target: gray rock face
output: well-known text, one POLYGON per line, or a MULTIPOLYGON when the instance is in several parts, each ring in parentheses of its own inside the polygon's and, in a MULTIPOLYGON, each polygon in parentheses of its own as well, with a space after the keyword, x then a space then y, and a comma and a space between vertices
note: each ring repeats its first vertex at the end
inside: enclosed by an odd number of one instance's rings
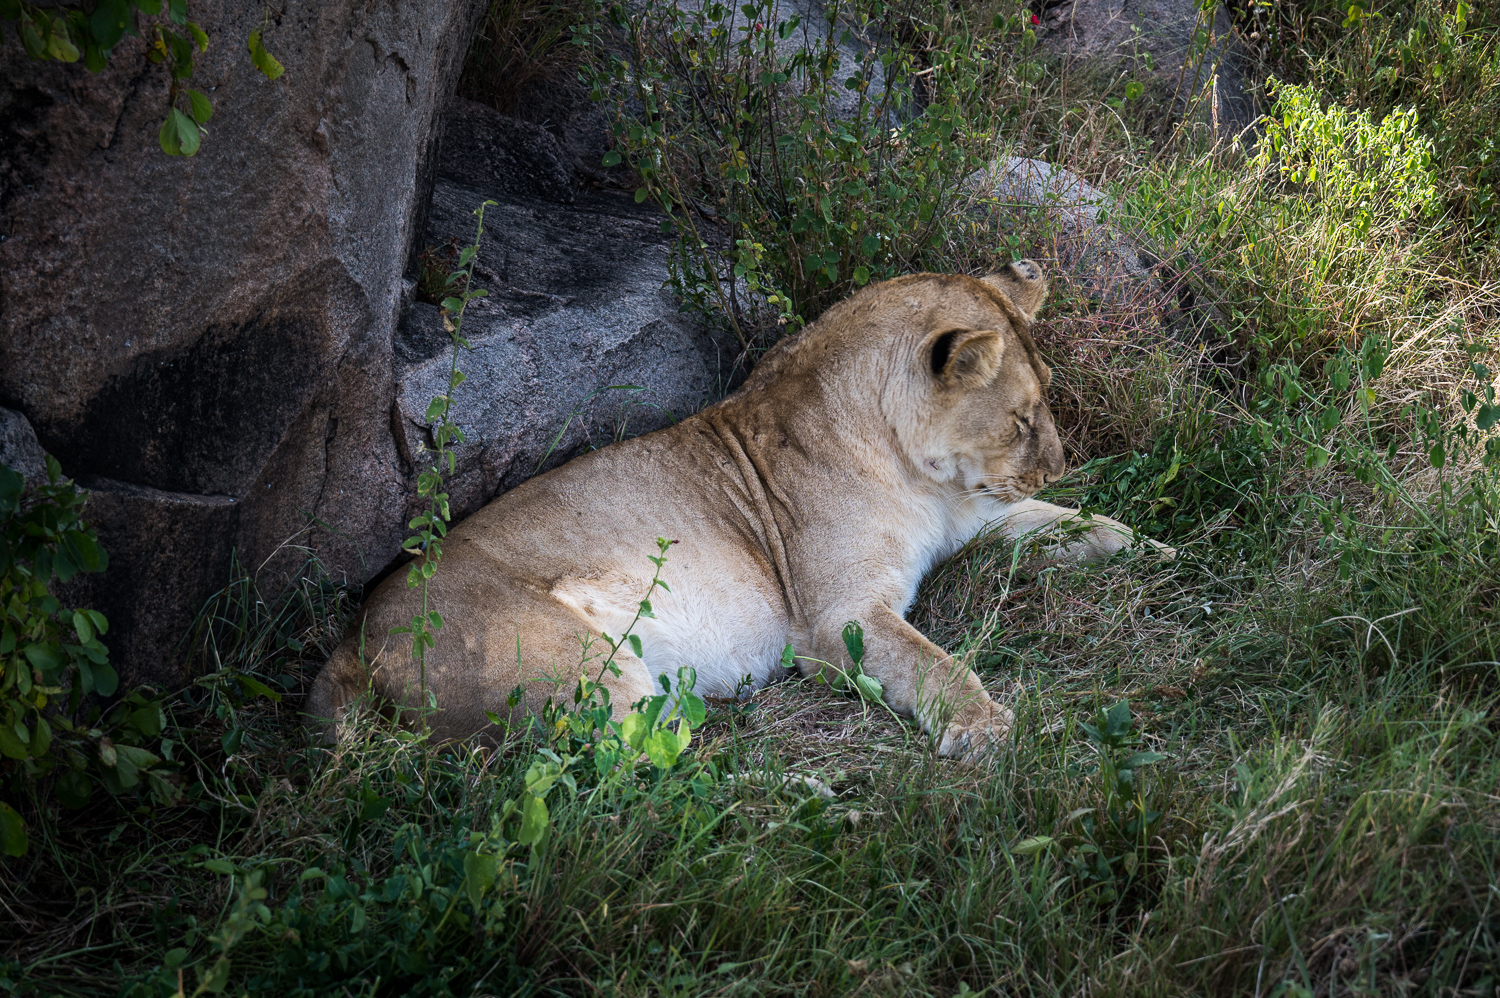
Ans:
POLYGON ((1068 169, 1034 159, 1014 157, 997 161, 966 179, 970 199, 966 210, 987 216, 1000 232, 1020 234, 1027 253, 1044 263, 1059 285, 1106 305, 1124 322, 1174 329, 1178 334, 1196 338, 1222 319, 1215 306, 1201 297, 1184 278, 1183 261, 1163 260, 1109 220, 1111 197, 1068 169))
POLYGON ((1194 0, 1064 0, 1046 6, 1040 40, 1044 49, 1058 55, 1112 65, 1135 59, 1137 79, 1153 78, 1157 88, 1182 102, 1199 93, 1207 97, 1207 118, 1212 123, 1216 112, 1220 135, 1229 139, 1253 123, 1260 113, 1247 74, 1248 59, 1236 40, 1225 5, 1218 4, 1210 21, 1202 17, 1194 0), (1194 38, 1200 28, 1209 33, 1207 51, 1194 47, 1194 38))
POLYGON ((44 453, 27 418, 17 411, 0 407, 0 465, 4 465, 19 473, 29 481, 45 481, 46 471, 44 453))
MULTIPOLYGON (((661 234, 659 213, 618 192, 578 191, 567 205, 558 204, 551 181, 537 185, 535 197, 503 197, 512 176, 544 176, 557 166, 556 150, 545 141, 511 145, 499 173, 487 174, 471 152, 521 124, 476 104, 456 99, 448 119, 426 237, 430 245, 473 239, 473 208, 488 198, 503 202, 488 211, 474 279, 491 294, 470 304, 463 330, 474 349, 459 358, 468 379, 455 394, 454 415, 469 442, 458 450, 459 473, 449 490, 456 517, 469 514, 499 493, 585 449, 664 426, 721 396, 735 378, 738 345, 683 315, 666 290, 668 236, 661 234)), ((420 447, 431 440, 425 418, 429 401, 443 391, 449 373, 450 342, 435 306, 416 304, 397 337, 398 377, 397 405, 404 459, 421 463, 420 447)))
POLYGON ((472 308, 455 415, 469 436, 450 490, 455 517, 472 512, 504 489, 584 448, 657 427, 699 407, 729 386, 738 350, 685 318, 665 291, 667 241, 656 214, 625 196, 579 190, 574 152, 547 130, 450 97, 479 6, 477 0, 396 4, 380 9, 294 2, 266 42, 288 68, 275 84, 252 71, 240 41, 265 10, 233 6, 204 26, 216 43, 198 75, 217 81, 211 136, 195 159, 166 158, 155 142, 167 81, 127 42, 102 76, 5 52, 0 68, 0 434, 0 456, 34 467, 44 447, 92 494, 86 513, 111 556, 108 572, 73 582, 64 599, 108 615, 111 651, 126 683, 182 681, 180 642, 207 596, 228 582, 234 555, 270 589, 303 561, 284 541, 314 550, 335 576, 361 583, 398 564, 423 456, 426 405, 447 380, 447 340, 436 307, 413 303, 416 252, 473 237, 472 207, 494 198, 476 276, 494 295, 472 308))
POLYGON ((178 678, 171 652, 205 595, 225 582, 231 548, 256 565, 316 515, 333 528, 312 539, 334 570, 360 579, 398 543, 406 484, 391 424, 394 336, 406 263, 427 203, 440 106, 451 91, 481 4, 476 0, 367 4, 294 0, 274 14, 265 42, 287 68, 280 81, 267 81, 250 64, 243 39, 268 15, 264 4, 233 0, 195 12, 212 41, 194 80, 215 102, 208 137, 195 158, 167 158, 155 140, 170 85, 166 68, 148 63, 143 41, 125 39, 105 72, 24 58, 11 31, 0 48, 0 403, 25 414, 45 449, 95 492, 87 510, 112 558, 109 572, 84 581, 70 598, 102 610, 112 619, 111 647, 126 680, 178 678))
POLYGON ((1020 222, 1027 230, 1027 252, 1040 255, 1054 273, 1065 273, 1093 297, 1118 300, 1151 279, 1150 263, 1143 261, 1140 248, 1101 219, 1110 202, 1109 196, 1067 169, 1035 159, 1014 157, 996 161, 968 178, 968 186, 977 195, 978 206, 1013 224, 1020 222))

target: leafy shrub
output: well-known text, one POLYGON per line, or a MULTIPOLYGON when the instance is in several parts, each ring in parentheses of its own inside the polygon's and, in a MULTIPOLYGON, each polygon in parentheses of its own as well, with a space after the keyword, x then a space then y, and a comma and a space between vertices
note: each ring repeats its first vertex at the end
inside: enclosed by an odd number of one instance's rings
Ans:
MULTIPOLYGON (((996 64, 960 19, 926 20, 927 7, 879 3, 829 4, 824 24, 796 15, 780 20, 772 0, 738 6, 716 2, 688 8, 651 0, 639 8, 612 7, 608 17, 627 40, 628 57, 612 53, 600 35, 593 94, 612 109, 616 150, 606 157, 606 166, 625 159, 643 179, 635 198, 656 200, 681 238, 675 259, 677 288, 690 301, 752 326, 760 294, 780 321, 807 321, 860 285, 924 267, 968 221, 954 210, 970 194, 964 182, 994 156, 998 124, 1006 119, 989 86, 996 64), (912 47, 868 43, 899 34, 922 39, 922 63, 912 47), (722 273, 709 239, 723 238, 732 258, 732 273, 722 273), (706 211, 723 226, 714 237, 695 220, 706 211), (848 65, 839 43, 859 50, 857 65, 848 65), (740 297, 740 281, 753 295, 748 303, 740 297)), ((1025 48, 1035 37, 1016 18, 1005 24, 1025 48)))
MULTIPOLYGON (((62 475, 56 459, 47 455, 47 480, 27 496, 25 479, 15 471, 0 464, 0 784, 15 801, 34 789, 38 778, 54 776, 57 799, 68 808, 82 808, 88 803, 95 780, 117 795, 145 783, 159 800, 171 800, 176 792, 160 757, 145 747, 157 743, 165 722, 160 706, 146 691, 134 691, 105 710, 91 701, 115 695, 119 681, 102 640, 109 622, 97 610, 65 608, 50 590, 54 582, 66 583, 82 572, 102 572, 108 561, 95 532, 80 517, 88 496, 62 475)), ((7 855, 22 856, 30 845, 24 821, 12 805, 0 803, 0 846, 7 855)))

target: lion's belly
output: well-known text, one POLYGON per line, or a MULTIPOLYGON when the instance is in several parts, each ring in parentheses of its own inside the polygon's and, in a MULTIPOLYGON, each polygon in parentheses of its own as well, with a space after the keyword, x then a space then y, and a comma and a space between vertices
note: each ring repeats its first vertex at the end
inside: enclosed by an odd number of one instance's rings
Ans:
POLYGON ((765 684, 779 668, 781 652, 788 639, 789 625, 780 599, 772 599, 763 582, 732 571, 696 576, 678 571, 669 591, 657 590, 650 599, 654 616, 635 619, 636 609, 650 581, 623 575, 598 575, 560 580, 551 593, 585 619, 589 624, 618 641, 628 632, 641 639, 643 661, 653 680, 664 673, 676 683, 677 670, 687 665, 697 672, 697 693, 712 696, 731 695, 747 675, 755 688, 765 684))

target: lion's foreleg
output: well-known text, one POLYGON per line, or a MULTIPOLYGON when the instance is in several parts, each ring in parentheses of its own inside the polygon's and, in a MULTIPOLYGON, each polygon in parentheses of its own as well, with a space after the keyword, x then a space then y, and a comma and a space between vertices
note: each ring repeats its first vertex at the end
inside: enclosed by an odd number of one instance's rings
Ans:
MULTIPOLYGON (((1058 560, 1088 563, 1106 560, 1118 551, 1133 547, 1136 536, 1132 528, 1112 518, 1097 513, 1084 517, 1080 511, 1032 499, 1011 504, 995 523, 1004 537, 1022 541, 1033 539, 1040 542, 1046 556, 1058 560)), ((1144 537, 1143 542, 1171 558, 1176 550, 1144 537)))
MULTIPOLYGON (((863 629, 864 656, 861 671, 882 683, 884 700, 895 712, 916 719, 924 732, 937 738, 940 755, 978 754, 1008 733, 1013 714, 992 700, 973 671, 927 639, 892 609, 882 606, 846 617, 858 621, 863 629)), ((831 623, 818 642, 826 660, 848 670, 853 665, 841 638, 842 622, 836 631, 831 623)))

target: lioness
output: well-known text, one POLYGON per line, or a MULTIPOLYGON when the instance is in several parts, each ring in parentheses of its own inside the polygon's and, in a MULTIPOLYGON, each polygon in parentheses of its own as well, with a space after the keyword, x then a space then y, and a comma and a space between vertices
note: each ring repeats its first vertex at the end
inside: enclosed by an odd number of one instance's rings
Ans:
MULTIPOLYGON (((585 636, 622 635, 650 587, 657 536, 674 540, 665 576, 671 589, 653 596, 655 617, 638 621, 642 658, 621 646, 618 675, 603 675, 612 703, 622 708, 656 691, 654 678, 692 665, 702 694, 728 694, 746 674, 759 686, 778 672, 783 648, 848 669, 841 631, 849 620, 864 627, 864 671, 880 681, 890 707, 917 720, 945 755, 978 753, 1007 733, 1013 714, 990 699, 976 676, 903 620, 924 574, 989 525, 1014 538, 1079 515, 1030 497, 1064 473, 1064 454, 1043 395, 1051 377, 1028 331, 1048 285, 1037 264, 1023 260, 983 279, 920 273, 865 288, 768 353, 737 393, 674 426, 586 454, 497 498, 451 531, 428 598, 447 622, 427 663, 427 683, 440 707, 431 720, 438 739, 480 735, 517 686, 528 684, 524 708, 536 712, 559 687, 541 677, 577 678, 585 636)), ((408 638, 389 634, 417 613, 420 598, 399 572, 374 590, 354 631, 331 658, 312 689, 306 710, 316 718, 337 720, 348 701, 368 688, 394 702, 416 706, 419 682, 408 638)), ((1053 549, 1059 558, 1101 559, 1131 544, 1132 530, 1097 515, 1053 549)))

